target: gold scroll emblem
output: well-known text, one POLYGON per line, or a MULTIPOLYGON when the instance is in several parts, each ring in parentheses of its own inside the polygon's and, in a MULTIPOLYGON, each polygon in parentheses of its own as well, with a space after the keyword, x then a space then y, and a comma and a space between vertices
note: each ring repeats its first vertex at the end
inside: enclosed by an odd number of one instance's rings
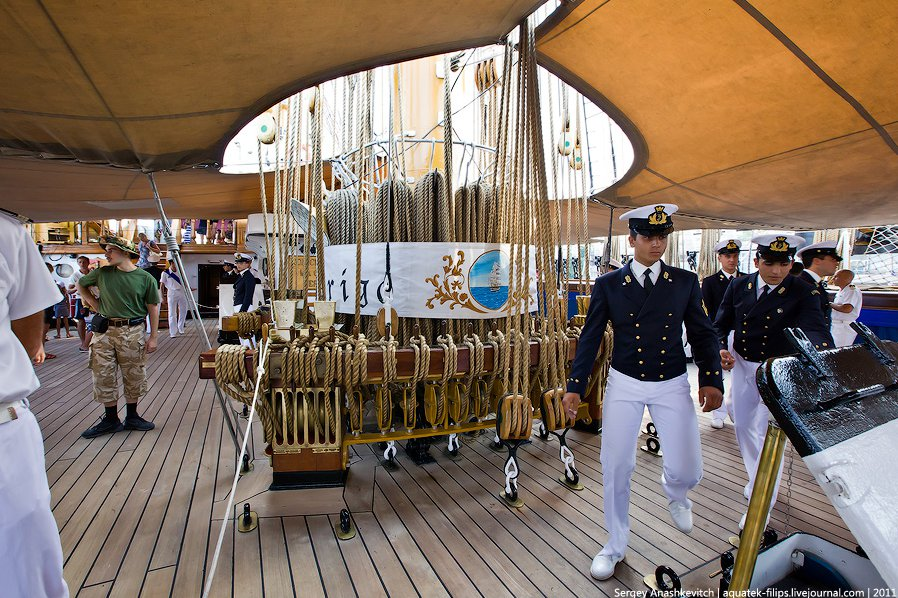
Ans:
POLYGON ((771 243, 769 247, 771 251, 780 252, 787 252, 789 249, 789 244, 786 240, 786 236, 777 236, 775 241, 771 243))
POLYGON ((656 205, 655 208, 655 212, 649 215, 647 220, 650 225, 662 225, 667 224, 668 220, 668 216, 664 211, 664 205, 656 205))

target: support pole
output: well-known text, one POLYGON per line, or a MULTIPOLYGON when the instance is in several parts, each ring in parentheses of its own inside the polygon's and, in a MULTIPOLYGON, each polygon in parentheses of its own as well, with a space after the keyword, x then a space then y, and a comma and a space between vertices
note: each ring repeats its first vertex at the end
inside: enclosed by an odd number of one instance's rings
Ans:
MULTIPOLYGON (((185 288, 189 308, 196 327, 199 331, 204 341, 207 351, 212 348, 209 338, 202 321, 197 303, 187 280, 187 275, 180 254, 180 250, 169 225, 154 178, 154 174, 150 171, 147 175, 162 223, 163 234, 168 251, 173 258, 186 283, 185 288)), ((235 446, 236 450, 240 451, 240 444, 235 426, 231 419, 230 409, 224 398, 216 381, 212 380, 218 401, 223 412, 223 416, 235 446)))
POLYGON ((729 588, 730 592, 745 592, 748 588, 752 578, 758 555, 762 536, 765 529, 768 515, 785 446, 785 434, 774 421, 769 421, 764 443, 759 459, 759 464, 744 526, 741 536, 729 588))
POLYGON ((610 212, 609 217, 608 231, 607 240, 605 245, 604 252, 603 261, 606 266, 610 264, 611 254, 612 232, 613 227, 614 211, 614 207, 609 205, 610 212))

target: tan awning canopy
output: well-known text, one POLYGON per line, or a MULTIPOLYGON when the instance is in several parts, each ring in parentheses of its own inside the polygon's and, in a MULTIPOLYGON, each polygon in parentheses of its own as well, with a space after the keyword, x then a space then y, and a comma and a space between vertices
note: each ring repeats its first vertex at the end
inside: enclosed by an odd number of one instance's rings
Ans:
POLYGON ((26 154, 107 164, 150 171, 171 170, 220 161, 227 141, 256 115, 291 94, 334 77, 393 62, 496 42, 541 3, 536 0, 460 0, 444 1, 394 0, 379 3, 368 0, 261 2, 229 0, 202 3, 167 0, 117 3, 47 0, 31 3, 5 3, 0 9, 0 59, 3 87, 0 109, 0 155, 26 154))
MULTIPOLYGON (((809 0, 725 1, 585 0, 564 5, 540 30, 540 61, 603 107, 622 126, 635 146, 636 162, 623 180, 599 198, 607 204, 624 207, 657 202, 680 204, 679 226, 821 228, 894 222, 898 182, 898 13, 891 2, 870 0, 826 4, 809 0)), ((129 3, 126 8, 51 0, 37 4, 0 7, 0 60, 4 90, 0 96, 0 157, 0 207, 40 220, 153 216, 149 188, 139 171, 175 170, 219 163, 228 139, 254 116, 291 93, 339 75, 382 64, 496 41, 537 5, 533 0, 430 2, 425 11, 417 0, 247 4, 230 0, 201 5, 171 2, 129 3)), ((257 178, 224 176, 207 169, 157 175, 172 216, 226 217, 254 211, 259 199, 257 178)), ((591 234, 607 227, 607 208, 590 207, 591 234)))
MULTIPOLYGON (((444 2, 343 0, 338 2, 301 1, 257 3, 229 0, 200 4, 189 2, 74 3, 60 0, 0 5, 0 56, 3 90, 0 94, 0 178, 0 207, 36 220, 154 217, 150 187, 140 171, 170 171, 220 163, 227 143, 249 120, 287 96, 333 77, 389 63, 497 42, 542 2, 535 0, 455 0, 444 2)), ((169 217, 241 217, 260 208, 258 176, 220 175, 211 168, 156 175, 169 217)))
MULTIPOLYGON (((103 220, 130 218, 158 218, 158 212, 147 176, 139 171, 63 161, 40 160, 32 158, 0 158, 0 207, 36 221, 103 220)), ((259 175, 224 175, 213 169, 190 169, 176 172, 159 172, 154 175, 167 216, 171 218, 245 218, 247 214, 261 211, 259 175)), ((273 194, 273 176, 267 175, 266 184, 270 210, 273 194)))
MULTIPOLYGON (((898 9, 889 0, 854 0, 850 2, 821 2, 813 0, 681 0, 677 2, 585 0, 565 8, 567 15, 543 26, 537 45, 542 63, 604 108, 622 127, 634 144, 636 160, 626 177, 600 199, 613 205, 630 206, 666 202, 679 204, 684 214, 744 222, 743 227, 814 229, 898 222, 898 9)), ((720 227, 721 223, 707 220, 705 226, 720 227)))

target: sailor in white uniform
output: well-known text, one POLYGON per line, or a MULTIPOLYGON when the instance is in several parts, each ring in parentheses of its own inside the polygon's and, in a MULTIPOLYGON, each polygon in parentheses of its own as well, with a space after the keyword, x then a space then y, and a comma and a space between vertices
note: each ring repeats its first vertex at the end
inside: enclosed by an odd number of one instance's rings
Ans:
POLYGON ((43 309, 60 301, 60 292, 44 265, 36 247, 23 226, 4 215, 0 215, 0 306, 0 447, 0 596, 7 598, 63 598, 69 595, 63 576, 63 557, 58 530, 50 506, 50 493, 45 468, 43 439, 36 419, 30 410, 27 398, 40 384, 32 366, 32 357, 37 363, 42 360, 43 309))
MULTIPOLYGON (((800 237, 783 233, 757 236, 751 240, 758 246, 755 261, 758 272, 732 280, 726 290, 714 323, 719 337, 721 359, 724 369, 732 370, 732 396, 735 433, 749 481, 743 494, 750 499, 770 415, 760 396, 755 377, 759 365, 767 359, 795 353, 782 330, 786 328, 800 328, 820 351, 832 347, 832 340, 820 307, 819 290, 798 277, 789 275, 796 250, 803 241, 800 237), (731 331, 733 351, 729 349, 731 331)), ((775 501, 782 466, 778 475, 771 510, 775 501)))
POLYGON ((179 334, 183 335, 185 332, 185 326, 188 304, 185 288, 183 282, 182 274, 177 271, 176 265, 173 261, 169 263, 169 268, 161 274, 160 283, 160 287, 164 286, 167 290, 167 304, 169 335, 173 338, 179 334))
POLYGON ((861 291, 853 285, 854 273, 850 270, 840 270, 832 277, 831 282, 841 288, 836 294, 831 305, 832 313, 832 320, 831 331, 836 348, 853 345, 857 335, 850 325, 857 320, 862 308, 863 300, 861 291))
POLYGON ((601 552, 594 558, 590 572, 595 579, 607 579, 613 575, 616 564, 623 560, 628 546, 630 479, 635 466, 635 444, 646 406, 658 430, 664 451, 661 485, 668 500, 671 517, 678 530, 689 534, 692 529, 692 503, 686 495, 702 478, 702 461, 697 421, 686 371, 686 359, 680 333, 684 322, 699 372, 698 401, 707 412, 720 406, 722 399, 721 365, 715 331, 703 307, 698 281, 693 273, 660 262, 667 245, 667 236, 673 229, 672 217, 678 206, 664 203, 631 210, 620 217, 630 228, 629 242, 636 258, 622 267, 597 278, 563 402, 567 415, 573 417, 585 390, 608 321, 615 332, 612 361, 603 404, 601 462, 603 467, 604 511, 609 536, 601 552))
MULTIPOLYGON (((701 285, 704 306, 712 322, 715 320, 718 309, 729 283, 733 278, 746 275, 738 270, 739 257, 741 250, 741 240, 726 237, 718 241, 714 249, 721 267, 716 273, 703 279, 701 285)), ((723 429, 725 418, 729 415, 731 421, 734 420, 732 410, 731 387, 728 383, 728 374, 724 373, 724 384, 726 388, 723 405, 711 414, 711 426, 715 429, 723 429)), ((732 350, 732 332, 730 338, 730 350, 732 350)))

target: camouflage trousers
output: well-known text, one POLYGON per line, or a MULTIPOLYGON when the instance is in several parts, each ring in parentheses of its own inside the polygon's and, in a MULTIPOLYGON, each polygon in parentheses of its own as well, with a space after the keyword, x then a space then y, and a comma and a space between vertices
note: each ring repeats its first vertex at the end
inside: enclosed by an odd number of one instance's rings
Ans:
POLYGON ((121 369, 126 402, 135 403, 147 393, 146 368, 146 326, 142 323, 135 326, 109 327, 106 333, 95 333, 91 342, 89 366, 93 373, 94 400, 100 403, 118 402, 118 370, 121 369))

